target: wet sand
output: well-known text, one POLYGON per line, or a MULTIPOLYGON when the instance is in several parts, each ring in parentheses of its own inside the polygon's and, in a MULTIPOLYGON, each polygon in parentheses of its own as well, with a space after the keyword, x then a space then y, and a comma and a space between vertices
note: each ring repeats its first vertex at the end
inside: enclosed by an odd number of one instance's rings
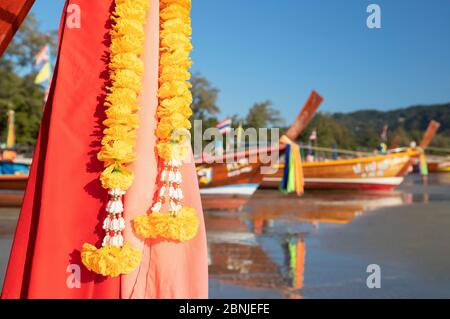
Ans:
POLYGON ((372 193, 344 192, 309 192, 299 199, 270 192, 259 191, 239 213, 207 212, 207 219, 211 259, 210 274, 211 298, 434 298, 450 298, 450 292, 450 190, 450 175, 430 175, 430 185, 423 186, 418 176, 410 176, 398 190, 391 192, 372 193), (381 268, 381 289, 368 289, 366 282, 369 275, 366 271, 369 264, 378 264, 381 268), (238 232, 241 236, 232 236, 238 232))
MULTIPOLYGON (((239 210, 206 210, 205 215, 207 224, 211 298, 415 298, 450 297, 450 203, 450 174, 430 175, 429 186, 423 186, 418 176, 410 176, 397 191, 369 193, 324 191, 308 192, 302 197, 281 194, 275 191, 259 191, 239 210), (371 263, 381 266, 381 289, 369 289, 366 284, 367 274, 366 269, 371 263)), ((18 209, 4 208, 0 210, 0 283, 2 283, 18 213, 18 209)))
POLYGON ((3 286, 4 275, 6 268, 12 243, 12 239, 14 234, 17 221, 20 209, 18 208, 0 208, 0 286, 3 286))

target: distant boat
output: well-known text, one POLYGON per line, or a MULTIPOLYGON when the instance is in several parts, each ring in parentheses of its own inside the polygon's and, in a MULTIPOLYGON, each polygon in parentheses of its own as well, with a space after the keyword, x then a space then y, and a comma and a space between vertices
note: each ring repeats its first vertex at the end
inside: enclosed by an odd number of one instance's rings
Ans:
MULTIPOLYGON (((387 190, 395 188, 403 182, 404 178, 412 169, 412 164, 421 154, 419 149, 411 148, 401 148, 394 150, 390 150, 388 154, 359 157, 348 159, 329 160, 314 162, 302 162, 306 189, 346 189, 369 190, 387 190)), ((284 163, 280 163, 274 170, 274 174, 263 176, 262 188, 278 188, 283 176, 284 163)), ((440 126, 437 121, 431 121, 425 133, 420 145, 420 149, 426 149, 440 126)), ((344 153, 355 154, 355 152, 347 151, 344 153)), ((321 148, 324 150, 335 151, 337 150, 321 148)))
POLYGON ((197 176, 202 197, 209 196, 224 196, 247 197, 252 195, 258 188, 262 180, 260 169, 261 164, 259 161, 255 163, 250 163, 249 159, 243 153, 240 158, 238 153, 237 158, 230 162, 226 156, 219 159, 226 162, 217 163, 218 159, 214 159, 211 164, 204 161, 197 161, 196 166, 197 176))
POLYGON ((428 162, 428 168, 430 172, 450 172, 450 158, 446 158, 448 159, 443 159, 435 161, 432 161, 428 162))
POLYGON ((15 113, 12 109, 8 111, 6 148, 1 150, 0 155, 0 190, 24 190, 28 179, 29 169, 32 161, 23 159, 21 160, 17 159, 17 153, 15 149, 15 113))
MULTIPOLYGON (((441 173, 450 172, 450 157, 428 157, 427 159, 427 163, 428 171, 432 173, 441 173)), ((419 166, 417 162, 414 166, 414 171, 419 171, 419 166)))
POLYGON ((25 190, 28 179, 28 175, 0 175, 0 190, 25 190))
POLYGON ((13 207, 20 206, 23 198, 24 190, 26 186, 28 179, 29 169, 29 165, 24 163, 15 163, 10 161, 0 160, 0 206, 4 207, 15 206, 13 207))
POLYGON ((263 179, 261 171, 262 162, 258 160, 254 161, 250 161, 251 156, 259 154, 264 151, 265 154, 270 154, 272 151, 280 149, 278 145, 274 147, 238 153, 233 153, 220 157, 211 158, 207 161, 203 159, 196 161, 196 167, 197 175, 201 194, 203 207, 209 209, 237 209, 246 203, 247 199, 254 194, 259 187, 263 179))
MULTIPOLYGON (((209 208, 223 209, 238 208, 242 206, 247 200, 259 187, 263 180, 264 175, 260 171, 263 164, 259 159, 260 154, 269 155, 275 151, 283 153, 286 146, 277 144, 271 147, 260 147, 242 152, 224 154, 226 155, 207 158, 201 158, 196 161, 197 174, 204 207, 209 208), (252 157, 258 159, 255 161, 249 161, 252 157)), ((294 122, 288 130, 287 135, 297 135, 302 132, 311 119, 319 105, 322 103, 323 99, 317 92, 313 91, 294 122)))
MULTIPOLYGON (((409 172, 412 157, 418 156, 417 151, 410 149, 402 152, 394 153, 386 155, 381 155, 338 160, 333 160, 318 162, 303 163, 303 169, 305 180, 305 189, 347 189, 370 190, 388 190, 394 188, 402 183, 405 175, 409 172)), ((273 175, 265 175, 263 178, 262 188, 278 188, 282 179, 283 175, 284 164, 279 164, 278 169, 273 175)))

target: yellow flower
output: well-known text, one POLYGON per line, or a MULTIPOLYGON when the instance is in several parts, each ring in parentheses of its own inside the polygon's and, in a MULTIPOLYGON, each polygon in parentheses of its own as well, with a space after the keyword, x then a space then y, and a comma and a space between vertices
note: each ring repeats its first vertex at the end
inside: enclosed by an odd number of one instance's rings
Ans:
POLYGON ((145 238, 161 238, 173 241, 187 241, 193 239, 197 233, 199 225, 199 220, 196 211, 192 208, 184 207, 175 218, 170 215, 156 212, 141 216, 135 219, 133 224, 136 232, 138 234, 145 238))
POLYGON ((170 138, 173 128, 170 124, 171 123, 160 123, 162 122, 158 123, 156 131, 156 134, 159 139, 166 140, 170 138))
POLYGON ((118 5, 119 5, 128 3, 134 5, 132 6, 137 6, 142 10, 147 10, 148 6, 148 0, 115 0, 116 7, 118 5))
POLYGON ((102 149, 98 155, 98 159, 105 162, 107 166, 108 165, 113 162, 129 163, 134 161, 136 156, 134 152, 135 140, 131 143, 128 141, 117 140, 113 140, 107 144, 103 145, 102 149))
POLYGON ((181 102, 176 104, 173 105, 175 106, 170 107, 166 107, 162 106, 162 104, 158 107, 157 114, 159 118, 168 117, 175 113, 178 113, 182 115, 186 118, 189 118, 192 114, 192 110, 189 105, 183 98, 180 98, 181 102))
POLYGON ((185 160, 188 154, 188 149, 185 144, 171 143, 158 143, 157 146, 159 156, 166 161, 174 160, 178 160, 181 161, 185 160))
POLYGON ((172 144, 170 143, 163 143, 161 142, 157 144, 157 148, 159 157, 166 161, 168 161, 172 160, 173 151, 172 148, 172 144))
POLYGON ((138 92, 142 90, 142 84, 141 77, 133 71, 125 69, 120 69, 110 75, 110 77, 113 82, 113 88, 128 88, 138 92))
POLYGON ((187 9, 190 9, 191 7, 191 0, 160 0, 160 4, 162 8, 163 7, 169 5, 178 4, 178 5, 187 9))
POLYGON ((182 67, 187 69, 191 67, 192 66, 192 62, 189 57, 190 51, 189 51, 182 49, 178 49, 171 52, 163 52, 160 57, 160 62, 161 66, 177 66, 182 67))
POLYGON ((126 142, 128 144, 133 145, 135 144, 137 133, 136 135, 136 130, 130 128, 130 127, 122 125, 115 125, 104 130, 104 137, 102 141, 103 146, 104 145, 109 144, 114 141, 119 140, 126 142))
POLYGON ((161 35, 161 45, 166 48, 172 50, 181 49, 179 48, 189 51, 193 50, 192 49, 192 45, 189 37, 184 34, 180 33, 165 33, 162 30, 161 35))
POLYGON ((134 177, 132 173, 126 168, 118 164, 112 164, 105 168, 105 169, 102 173, 100 179, 102 184, 102 188, 109 189, 119 188, 123 190, 127 190, 132 185, 134 177))
POLYGON ((137 114, 127 114, 129 115, 124 115, 120 118, 109 118, 102 122, 107 127, 111 127, 115 125, 126 125, 134 129, 139 127, 139 118, 137 114))
POLYGON ((138 75, 138 76, 142 76, 144 71, 144 64, 142 60, 136 54, 130 53, 122 53, 120 54, 114 55, 111 59, 109 66, 110 70, 127 69, 131 71, 132 71, 138 75))
MULTIPOLYGON (((112 16, 112 20, 115 21, 122 18, 138 21, 143 25, 146 21, 146 11, 141 3, 140 7, 137 2, 128 1, 118 4, 116 0, 116 5, 114 10, 114 14, 116 17, 112 16)), ((148 4, 145 2, 145 6, 148 4)))
POLYGON ((190 13, 190 12, 189 8, 186 8, 177 4, 170 4, 168 5, 162 6, 160 12, 160 17, 162 21, 166 21, 172 19, 180 19, 186 23, 191 24, 190 13))
POLYGON ((122 274, 127 274, 133 271, 141 262, 141 252, 138 250, 127 245, 125 245, 121 248, 110 246, 106 246, 99 249, 90 244, 84 244, 81 251, 81 258, 83 263, 86 267, 89 270, 104 276, 116 277, 122 274))
POLYGON ((189 91, 189 93, 182 96, 178 96, 171 98, 164 99, 160 100, 160 107, 169 108, 177 108, 181 105, 185 105, 189 106, 191 105, 193 100, 192 95, 189 91))
POLYGON ((189 90, 190 86, 191 85, 187 82, 179 81, 170 81, 163 83, 160 87, 158 93, 159 98, 163 99, 168 98, 170 98, 178 96, 182 96, 190 94, 189 90))
POLYGON ((161 68, 160 75, 160 81, 166 82, 167 81, 188 81, 190 78, 190 72, 185 68, 176 66, 172 66, 168 65, 170 66, 164 66, 161 68))
POLYGON ((106 99, 105 106, 111 106, 116 104, 127 105, 137 105, 138 100, 138 96, 137 92, 131 89, 127 88, 116 88, 112 89, 111 87, 110 91, 107 95, 106 99))
POLYGON ((176 113, 171 115, 169 119, 169 120, 174 129, 178 128, 182 129, 181 128, 191 129, 191 125, 188 119, 181 114, 180 113, 176 113))
POLYGON ((144 37, 131 34, 126 34, 120 37, 112 38, 110 49, 112 55, 123 53, 127 53, 142 54, 144 50, 143 44, 144 40, 144 37))
POLYGON ((133 114, 133 112, 138 110, 139 108, 137 104, 135 105, 130 105, 116 104, 116 105, 109 107, 105 112, 108 118, 111 119, 119 119, 133 114))
POLYGON ((162 30, 161 37, 165 37, 167 34, 172 33, 181 33, 189 37, 192 33, 192 29, 190 25, 190 23, 187 23, 181 19, 177 18, 174 19, 166 20, 166 21, 162 23, 162 30))
POLYGON ((116 19, 114 26, 113 24, 113 29, 111 32, 111 37, 119 37, 123 35, 130 34, 137 37, 142 38, 145 36, 144 32, 144 28, 143 24, 139 21, 137 20, 127 19, 121 18, 123 19, 116 19))

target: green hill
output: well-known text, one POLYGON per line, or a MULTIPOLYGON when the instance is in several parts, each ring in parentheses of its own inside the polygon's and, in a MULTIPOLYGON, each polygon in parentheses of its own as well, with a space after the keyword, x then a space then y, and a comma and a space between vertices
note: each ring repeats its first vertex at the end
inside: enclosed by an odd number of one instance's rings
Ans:
POLYGON ((421 105, 387 111, 368 110, 364 110, 348 113, 336 113, 332 114, 324 113, 318 113, 307 128, 301 138, 302 142, 307 142, 309 135, 314 128, 317 128, 319 139, 318 145, 330 147, 334 144, 341 148, 365 150, 370 150, 377 146, 381 141, 380 136, 384 126, 388 124, 388 146, 396 139, 399 146, 406 146, 413 140, 419 142, 431 119, 439 122, 441 126, 436 136, 433 140, 430 146, 444 148, 450 148, 450 103, 445 104, 433 105, 421 105))

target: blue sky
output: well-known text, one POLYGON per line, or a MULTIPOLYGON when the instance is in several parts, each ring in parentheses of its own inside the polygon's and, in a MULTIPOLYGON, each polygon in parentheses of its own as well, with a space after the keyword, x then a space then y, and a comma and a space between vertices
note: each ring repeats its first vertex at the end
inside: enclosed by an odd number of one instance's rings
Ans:
MULTIPOLYGON (((254 102, 270 99, 288 122, 303 104, 311 89, 316 89, 325 98, 320 110, 328 112, 344 112, 369 108, 383 110, 419 104, 450 102, 450 1, 446 0, 341 0, 193 0, 193 57, 195 64, 192 71, 201 73, 221 90, 219 102, 223 116, 235 114, 245 115, 254 102), (367 14, 366 9, 371 2, 381 6, 381 29, 368 29, 366 25, 367 14)), ((41 21, 43 30, 58 27, 63 0, 37 0, 33 10, 41 21)))

